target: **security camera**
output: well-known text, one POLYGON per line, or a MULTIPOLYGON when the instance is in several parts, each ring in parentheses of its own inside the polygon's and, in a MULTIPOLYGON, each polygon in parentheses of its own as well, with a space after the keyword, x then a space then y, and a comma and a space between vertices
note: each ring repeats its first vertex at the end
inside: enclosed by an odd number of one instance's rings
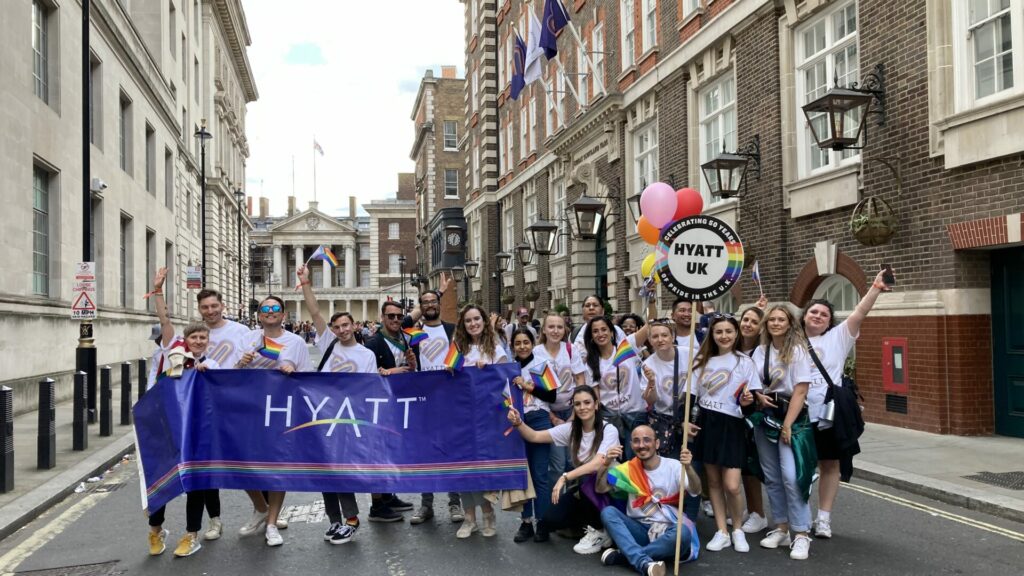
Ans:
POLYGON ((93 178, 91 181, 91 191, 96 192, 101 192, 108 188, 108 184, 99 178, 93 178))

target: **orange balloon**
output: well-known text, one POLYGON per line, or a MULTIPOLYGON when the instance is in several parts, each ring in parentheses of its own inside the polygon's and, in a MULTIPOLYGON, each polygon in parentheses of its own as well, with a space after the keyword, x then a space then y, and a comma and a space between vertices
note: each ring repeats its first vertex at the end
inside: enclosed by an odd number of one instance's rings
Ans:
POLYGON ((644 216, 641 216, 637 225, 639 234, 644 241, 651 245, 657 245, 660 239, 661 234, 659 229, 651 224, 644 216))

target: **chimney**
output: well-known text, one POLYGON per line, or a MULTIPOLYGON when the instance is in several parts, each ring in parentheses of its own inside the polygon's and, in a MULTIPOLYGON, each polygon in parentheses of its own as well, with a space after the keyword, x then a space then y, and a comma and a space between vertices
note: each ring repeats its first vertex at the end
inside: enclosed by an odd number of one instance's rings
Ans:
POLYGON ((318 210, 318 201, 310 201, 309 204, 309 209, 312 210, 318 210))
POLYGON ((441 77, 447 79, 456 79, 456 66, 441 66, 441 77))
POLYGON ((253 215, 253 196, 246 196, 246 212, 250 219, 253 215))
POLYGON ((265 197, 260 197, 259 202, 259 214, 260 218, 267 218, 269 215, 269 199, 265 197))
POLYGON ((288 196, 288 204, 287 217, 295 216, 296 212, 296 196, 288 196))
POLYGON ((415 200, 416 196, 416 177, 414 173, 398 173, 398 188, 396 198, 400 200, 415 200))
POLYGON ((355 218, 356 216, 357 205, 355 196, 349 196, 349 218, 355 218))

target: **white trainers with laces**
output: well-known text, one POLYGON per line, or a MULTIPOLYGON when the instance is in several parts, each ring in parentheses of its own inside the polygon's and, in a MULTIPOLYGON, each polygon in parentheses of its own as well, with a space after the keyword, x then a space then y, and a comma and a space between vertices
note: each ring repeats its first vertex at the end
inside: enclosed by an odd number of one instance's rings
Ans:
POLYGON ((250 520, 239 528, 239 534, 243 536, 254 534, 262 530, 266 526, 268 511, 262 512, 256 511, 254 510, 250 520))
POLYGON ((768 527, 768 523, 766 518, 755 512, 750 514, 746 521, 742 524, 742 529, 744 533, 752 534, 760 532, 768 527))
POLYGON ((745 533, 741 530, 734 530, 731 535, 732 545, 735 551, 743 553, 749 552, 750 548, 745 536, 745 533))
POLYGON ((809 553, 809 549, 811 541, 808 536, 801 534, 796 536, 792 543, 791 547, 790 558, 796 560, 807 560, 809 553))
POLYGON ((284 543, 282 536, 280 535, 279 530, 276 525, 271 524, 266 527, 265 536, 267 545, 273 547, 280 546, 284 543))
POLYGON ((788 546, 792 543, 788 533, 779 529, 772 529, 760 542, 760 546, 769 549, 775 549, 781 546, 788 546))
POLYGON ((611 539, 604 530, 599 530, 587 525, 585 535, 573 548, 576 553, 584 555, 600 552, 602 548, 610 547, 612 543, 611 539))
POLYGON ((209 541, 218 539, 222 536, 223 527, 222 523, 218 516, 210 519, 210 523, 208 528, 205 532, 203 536, 204 539, 209 541))
POLYGON ((711 541, 706 546, 707 551, 720 551, 728 547, 732 546, 732 542, 728 534, 717 530, 711 541))
POLYGON ((702 503, 702 510, 704 514, 707 518, 714 518, 714 512, 713 507, 710 500, 704 500, 702 503))
POLYGON ((817 538, 828 539, 832 537, 832 533, 830 523, 831 522, 819 519, 815 523, 814 532, 814 536, 817 538))

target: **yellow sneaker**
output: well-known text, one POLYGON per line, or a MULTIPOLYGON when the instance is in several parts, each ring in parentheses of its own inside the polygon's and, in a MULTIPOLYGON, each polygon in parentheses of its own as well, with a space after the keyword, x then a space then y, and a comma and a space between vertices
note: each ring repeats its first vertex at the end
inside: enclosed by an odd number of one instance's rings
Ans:
POLYGON ((162 554, 166 548, 165 541, 169 533, 166 529, 161 529, 160 532, 156 533, 149 531, 149 553, 154 556, 162 554))
POLYGON ((201 545, 197 534, 193 533, 186 533, 180 540, 174 552, 175 557, 186 557, 191 555, 201 549, 201 545))

